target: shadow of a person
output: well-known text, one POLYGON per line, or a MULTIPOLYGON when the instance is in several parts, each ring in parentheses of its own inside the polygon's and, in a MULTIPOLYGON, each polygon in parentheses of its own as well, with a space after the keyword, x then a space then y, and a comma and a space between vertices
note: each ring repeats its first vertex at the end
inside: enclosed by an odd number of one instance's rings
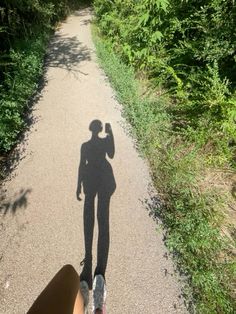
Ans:
POLYGON ((107 123, 105 125, 105 131, 107 136, 104 138, 99 137, 99 133, 103 130, 102 122, 99 120, 93 120, 90 124, 89 129, 92 133, 91 139, 87 142, 83 143, 81 147, 81 156, 78 175, 77 198, 80 201, 81 189, 82 185, 85 196, 83 217, 84 221, 84 229, 85 255, 83 271, 80 275, 80 280, 86 280, 91 290, 92 284, 92 247, 94 226, 95 206, 95 198, 97 195, 97 212, 98 230, 97 253, 97 264, 94 275, 101 274, 105 277, 109 248, 109 209, 110 199, 116 188, 115 178, 114 177, 112 168, 106 157, 113 158, 115 153, 114 140, 111 125, 107 123))

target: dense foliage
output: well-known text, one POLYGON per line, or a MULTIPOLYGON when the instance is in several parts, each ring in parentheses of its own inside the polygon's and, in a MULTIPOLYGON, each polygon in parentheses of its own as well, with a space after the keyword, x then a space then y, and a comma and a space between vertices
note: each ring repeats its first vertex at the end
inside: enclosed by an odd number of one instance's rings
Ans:
POLYGON ((156 206, 155 198, 148 206, 151 214, 160 218, 165 228, 165 237, 168 248, 172 252, 179 269, 187 280, 188 284, 184 289, 184 295, 191 299, 188 305, 190 313, 234 313, 236 305, 233 301, 233 284, 236 277, 236 264, 233 260, 234 255, 229 254, 229 249, 232 244, 220 233, 223 216, 220 211, 224 206, 224 200, 218 190, 210 189, 203 190, 198 184, 199 175, 204 174, 204 168, 208 161, 202 153, 200 148, 194 147, 192 143, 181 141, 178 134, 172 131, 171 115, 167 113, 169 99, 164 96, 142 95, 140 86, 136 80, 133 70, 123 63, 111 49, 108 43, 100 38, 96 40, 97 52, 103 67, 117 93, 117 98, 124 106, 124 114, 133 127, 133 133, 138 141, 138 146, 141 152, 149 159, 154 181, 163 202, 162 206, 156 206))
POLYGON ((168 90, 174 97, 173 107, 169 109, 176 120, 174 124, 175 128, 185 130, 191 128, 189 135, 193 136, 193 131, 197 129, 205 130, 199 140, 202 144, 211 141, 221 140, 221 148, 225 151, 229 142, 234 144, 236 131, 236 94, 235 90, 236 84, 236 34, 235 30, 236 20, 236 5, 233 0, 219 0, 183 1, 153 0, 135 1, 129 0, 123 1, 119 0, 109 1, 95 0, 94 5, 100 29, 104 35, 108 36, 117 52, 122 56, 123 60, 148 76, 152 83, 168 90), (218 138, 211 136, 211 132, 218 134, 218 138))
POLYGON ((36 90, 39 78, 42 73, 43 59, 48 39, 55 23, 64 18, 68 12, 70 3, 76 3, 76 0, 2 0, 0 4, 0 152, 7 152, 16 142, 17 136, 24 126, 24 122, 23 115, 27 107, 29 99, 36 90))
POLYGON ((222 224, 224 220, 222 210, 229 202, 230 195, 217 187, 218 181, 211 185, 207 181, 206 174, 222 173, 226 170, 235 173, 236 118, 236 3, 232 0, 135 0, 117 0, 109 1, 95 0, 94 5, 100 38, 97 42, 97 50, 104 68, 117 92, 118 99, 124 104, 124 112, 132 126, 140 148, 149 159, 155 184, 164 202, 164 207, 155 209, 153 214, 158 214, 165 226, 168 248, 174 253, 178 265, 189 281, 195 305, 191 309, 201 313, 235 313, 236 306, 233 300, 236 269, 229 247, 236 245, 222 235, 222 224), (134 75, 142 82, 141 87, 135 81, 134 75))

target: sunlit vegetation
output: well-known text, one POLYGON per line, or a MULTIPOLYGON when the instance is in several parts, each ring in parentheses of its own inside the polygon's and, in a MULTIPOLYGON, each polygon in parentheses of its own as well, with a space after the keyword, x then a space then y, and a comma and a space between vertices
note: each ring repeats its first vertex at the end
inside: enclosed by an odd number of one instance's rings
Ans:
POLYGON ((189 309, 198 313, 235 313, 235 278, 236 273, 235 254, 235 224, 226 213, 229 205, 235 209, 235 199, 232 195, 233 179, 235 175, 236 133, 236 3, 231 0, 174 1, 160 0, 118 0, 110 1, 94 0, 97 29, 95 39, 98 55, 102 65, 117 93, 117 98, 123 105, 125 116, 133 127, 133 132, 138 141, 140 149, 150 161, 154 181, 163 203, 162 208, 154 208, 154 214, 161 218, 166 230, 166 242, 176 261, 178 268, 184 275, 188 283, 185 292, 190 297, 189 309))
POLYGON ((29 105, 29 99, 37 89, 40 77, 43 71, 43 62, 48 40, 53 31, 55 26, 59 21, 64 19, 69 12, 70 8, 75 6, 83 1, 71 0, 3 0, 0 4, 0 152, 3 153, 8 151, 13 147, 17 140, 19 134, 24 127, 24 115, 29 105))

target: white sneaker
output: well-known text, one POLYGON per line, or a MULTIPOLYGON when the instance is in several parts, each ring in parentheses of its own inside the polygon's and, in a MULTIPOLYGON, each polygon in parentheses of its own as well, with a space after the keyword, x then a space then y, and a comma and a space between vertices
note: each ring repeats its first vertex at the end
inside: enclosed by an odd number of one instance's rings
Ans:
POLYGON ((93 313, 96 313, 96 310, 100 310, 101 312, 101 313, 105 314, 105 306, 106 294, 106 290, 105 281, 103 276, 99 274, 100 275, 96 275, 93 282, 93 313))
POLYGON ((82 295, 84 302, 84 314, 88 314, 88 310, 89 298, 89 290, 88 283, 85 281, 81 281, 80 284, 80 291, 82 295))

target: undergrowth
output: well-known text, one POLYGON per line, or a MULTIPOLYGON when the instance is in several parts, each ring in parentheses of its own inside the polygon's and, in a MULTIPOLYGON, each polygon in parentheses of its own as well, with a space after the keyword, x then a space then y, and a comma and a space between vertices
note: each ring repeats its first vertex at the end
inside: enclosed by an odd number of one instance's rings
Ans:
POLYGON ((3 0, 0 4, 0 156, 4 155, 12 149, 16 143, 20 132, 24 129, 25 123, 25 118, 31 97, 37 90, 39 80, 42 75, 45 55, 48 41, 58 23, 67 17, 70 11, 80 7, 89 3, 89 1, 83 0, 49 0, 45 1, 41 0, 3 0))
POLYGON ((26 41, 19 41, 9 53, 12 63, 10 72, 5 73, 4 85, 0 86, 0 93, 1 97, 0 102, 0 147, 2 151, 6 151, 10 150, 17 140, 17 136, 24 127, 25 123, 23 118, 23 114, 26 110, 28 105, 28 101, 37 88, 39 79, 42 74, 43 68, 43 59, 49 36, 49 34, 45 33, 26 41))
POLYGON ((203 0, 199 1, 193 0, 173 1, 165 0, 118 0, 110 1, 94 0, 94 6, 97 24, 102 34, 107 39, 114 50, 120 57, 123 62, 133 67, 135 71, 146 77, 151 85, 161 93, 166 92, 171 99, 172 106, 168 106, 168 112, 172 118, 172 129, 185 135, 186 140, 200 147, 208 146, 214 156, 211 160, 213 164, 221 166, 230 162, 235 168, 236 138, 236 82, 235 78, 236 62, 236 40, 235 33, 236 5, 234 0, 203 0))
MULTIPOLYGON (((114 51, 111 42, 100 35, 98 29, 94 28, 94 39, 99 61, 116 92, 117 98, 123 105, 124 115, 131 124, 134 135, 137 139, 139 148, 148 159, 151 167, 154 182, 163 202, 163 206, 155 208, 155 213, 163 222, 166 233, 166 243, 175 260, 179 270, 187 279, 188 283, 184 291, 188 297, 195 302, 189 302, 189 310, 198 313, 235 313, 236 309, 233 293, 233 287, 236 271, 236 265, 229 251, 229 239, 222 235, 221 228, 223 217, 220 213, 219 209, 224 206, 225 196, 217 190, 208 188, 201 189, 199 183, 206 167, 209 165, 209 155, 205 156, 202 152, 202 146, 192 140, 197 135, 193 130, 184 136, 177 128, 173 128, 173 121, 172 116, 173 112, 171 99, 162 92, 157 97, 154 90, 148 95, 141 95, 142 88, 133 68, 125 64, 114 51)), ((221 164, 219 160, 215 162, 216 156, 213 163, 221 164)))

